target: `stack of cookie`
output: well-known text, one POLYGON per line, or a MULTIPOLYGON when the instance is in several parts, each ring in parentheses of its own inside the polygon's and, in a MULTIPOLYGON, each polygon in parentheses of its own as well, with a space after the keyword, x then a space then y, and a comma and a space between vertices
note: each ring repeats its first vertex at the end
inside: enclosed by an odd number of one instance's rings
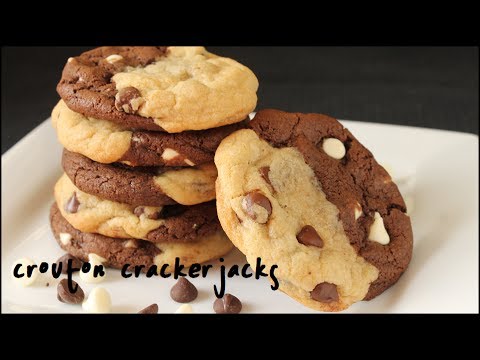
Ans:
POLYGON ((106 266, 121 267, 125 264, 161 267, 165 264, 174 264, 176 256, 185 266, 217 258, 227 253, 233 247, 220 226, 217 216, 215 200, 215 183, 217 172, 213 162, 215 151, 222 139, 245 125, 244 121, 256 106, 258 81, 250 70, 236 61, 209 53, 202 47, 101 47, 68 59, 57 89, 61 99, 52 112, 52 121, 60 142, 64 147, 62 165, 65 172, 55 185, 55 200, 50 215, 52 230, 60 246, 69 253, 85 261, 93 254, 99 255, 106 266))

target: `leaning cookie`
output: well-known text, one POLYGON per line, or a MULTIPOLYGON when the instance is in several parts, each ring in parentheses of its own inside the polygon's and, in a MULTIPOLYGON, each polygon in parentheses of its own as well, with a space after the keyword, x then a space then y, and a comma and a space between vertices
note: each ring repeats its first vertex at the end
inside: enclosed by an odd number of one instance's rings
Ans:
POLYGON ((55 200, 64 218, 79 231, 96 233, 115 238, 133 238, 147 240, 153 242, 196 242, 200 237, 209 235, 218 231, 220 227, 216 213, 215 201, 191 206, 175 205, 168 205, 161 207, 137 206, 106 200, 79 190, 71 181, 65 173, 57 182, 54 189, 55 200))
POLYGON ((149 130, 157 130, 175 133, 190 130, 204 130, 242 121, 255 108, 257 99, 258 80, 250 69, 231 59, 218 56, 208 52, 202 47, 100 47, 68 59, 56 90, 71 110, 96 118, 109 120, 125 127, 149 130))
MULTIPOLYGON (((89 261, 89 254, 95 254, 105 259, 104 265, 115 268, 121 268, 126 264, 130 264, 130 269, 143 265, 147 268, 154 264, 160 269, 162 265, 167 264, 173 265, 177 256, 181 264, 188 267, 194 263, 203 263, 220 257, 226 254, 234 247, 221 229, 201 237, 195 243, 161 243, 155 244, 147 241, 132 239, 116 239, 98 234, 81 232, 73 227, 62 215, 55 202, 50 209, 50 222, 53 233, 60 247, 72 255, 84 261, 89 261)), ((170 266, 167 271, 171 270, 170 266)))
POLYGON ((81 154, 97 162, 106 163, 121 162, 131 166, 193 166, 213 162, 215 151, 222 139, 231 133, 245 126, 244 122, 234 124, 202 131, 188 131, 176 134, 171 134, 160 132, 135 130, 131 130, 109 121, 90 118, 69 109, 61 99, 52 112, 52 120, 53 126, 56 130, 59 142, 70 151, 81 154))
POLYGON ((105 199, 133 205, 159 206, 176 204, 195 205, 215 199, 215 182, 217 174, 216 168, 213 162, 190 168, 150 167, 146 168, 130 167, 119 164, 112 165, 95 162, 82 155, 63 149, 62 166, 65 172, 76 187, 85 192, 105 199))
POLYGON ((280 289, 293 298, 311 308, 324 311, 341 311, 357 301, 372 299, 397 281, 409 264, 412 253, 412 230, 409 217, 405 213, 405 204, 397 188, 388 174, 375 160, 373 156, 352 134, 333 118, 318 114, 287 113, 275 110, 259 111, 250 123, 251 129, 238 131, 223 140, 216 153, 215 161, 218 171, 216 186, 218 215, 223 228, 234 244, 245 254, 251 264, 258 256, 268 265, 278 265, 276 275, 280 283, 280 289))

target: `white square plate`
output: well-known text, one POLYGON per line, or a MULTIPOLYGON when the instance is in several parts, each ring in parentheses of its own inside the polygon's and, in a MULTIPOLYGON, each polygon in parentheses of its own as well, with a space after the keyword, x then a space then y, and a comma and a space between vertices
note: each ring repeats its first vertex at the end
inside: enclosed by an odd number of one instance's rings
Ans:
MULTIPOLYGON (((345 312, 357 313, 478 312, 478 254, 479 232, 478 176, 479 166, 478 139, 476 135, 420 128, 342 121, 364 145, 372 151, 380 163, 387 165, 408 202, 413 201, 411 216, 414 234, 414 249, 412 263, 397 284, 372 301, 356 303, 345 312)), ((81 306, 62 304, 56 298, 57 280, 43 273, 32 287, 20 288, 13 284, 11 269, 15 260, 22 257, 30 257, 38 264, 43 261, 51 263, 64 254, 54 239, 49 227, 48 212, 53 199, 53 185, 61 173, 61 148, 48 119, 34 130, 2 156, 2 312, 82 312, 81 306)), ((159 304, 159 312, 172 313, 180 306, 169 297, 169 290, 174 283, 173 279, 150 278, 124 279, 117 270, 107 269, 107 279, 101 283, 112 295, 112 312, 135 312, 152 303, 159 304)), ((267 279, 227 278, 227 291, 242 299, 244 313, 305 313, 314 312, 278 291, 272 291, 267 279)), ((191 304, 195 312, 213 313, 212 304, 214 300, 213 285, 220 283, 219 262, 215 261, 215 270, 206 278, 191 279, 199 290, 199 297, 191 304)), ((245 264, 245 257, 236 250, 226 257, 225 265, 245 264)), ((79 282, 87 294, 94 286, 79 282)))

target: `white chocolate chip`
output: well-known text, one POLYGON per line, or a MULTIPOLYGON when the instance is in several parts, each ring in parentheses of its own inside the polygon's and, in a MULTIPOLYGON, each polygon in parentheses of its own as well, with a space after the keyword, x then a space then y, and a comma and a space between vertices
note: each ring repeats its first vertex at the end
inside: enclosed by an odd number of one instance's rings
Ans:
POLYGON ((71 241, 72 237, 69 233, 60 233, 59 237, 62 244, 65 245, 69 245, 71 241))
POLYGON ((383 245, 385 245, 389 244, 390 240, 390 238, 385 228, 383 219, 379 213, 375 211, 374 220, 374 221, 370 228, 369 235, 369 240, 377 242, 383 245))
POLYGON ((179 153, 176 151, 170 148, 166 148, 163 152, 161 156, 163 160, 168 161, 173 159, 179 156, 179 153))
POLYGON ((14 281, 17 285, 24 287, 28 287, 34 283, 39 274, 38 268, 35 268, 32 272, 31 277, 27 277, 27 266, 30 265, 35 265, 35 263, 32 259, 28 258, 20 258, 14 262, 11 273, 14 281), (21 265, 18 271, 19 274, 24 274, 24 276, 20 278, 15 278, 17 277, 13 276, 13 271, 16 265, 19 265, 17 264, 21 264, 21 265))
POLYGON ((90 293, 86 301, 83 302, 82 305, 83 310, 89 313, 109 313, 111 308, 111 299, 110 295, 107 290, 101 287, 95 287, 90 293))
POLYGON ((137 248, 137 245, 135 240, 129 240, 125 242, 124 245, 125 248, 137 248))
MULTIPOLYGON (((107 260, 100 256, 93 253, 91 253, 88 255, 90 266, 91 266, 90 271, 86 272, 80 271, 79 276, 81 280, 87 283, 98 283, 104 280, 106 276, 107 275, 103 276, 97 275, 97 277, 94 277, 94 269, 96 265, 103 265, 103 262, 107 262, 105 261, 107 260)), ((104 270, 105 272, 105 267, 104 270)))
POLYGON ((357 204, 354 210, 354 212, 355 220, 359 220, 357 219, 363 214, 361 205, 357 202, 357 204))
POLYGON ((191 166, 195 166, 195 165, 192 161, 188 159, 184 159, 184 161, 187 165, 191 166))
POLYGON ((123 59, 124 58, 120 55, 116 54, 111 54, 113 55, 109 55, 105 60, 111 64, 112 64, 123 59))
POLYGON ((93 262, 102 263, 107 262, 107 259, 104 258, 94 253, 89 253, 88 257, 90 262, 95 261, 93 262))
POLYGON ((67 63, 70 63, 75 60, 74 59, 73 57, 69 57, 67 61, 67 63))
POLYGON ((328 138, 323 141, 322 147, 326 154, 335 159, 341 159, 345 156, 346 152, 346 150, 344 144, 339 140, 335 138, 328 138))
POLYGON ((183 304, 174 312, 177 313, 193 313, 193 309, 191 305, 189 304, 183 304))

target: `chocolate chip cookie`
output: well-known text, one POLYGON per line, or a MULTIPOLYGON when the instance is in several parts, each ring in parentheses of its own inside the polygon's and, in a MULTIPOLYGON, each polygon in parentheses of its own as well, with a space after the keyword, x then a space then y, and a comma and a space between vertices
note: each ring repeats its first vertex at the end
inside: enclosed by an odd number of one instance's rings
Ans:
POLYGON ((245 126, 244 122, 202 131, 188 131, 176 134, 172 134, 150 131, 130 130, 113 122, 86 117, 69 109, 64 102, 60 101, 52 111, 52 122, 57 134, 58 139, 63 146, 70 151, 81 154, 97 162, 104 163, 120 162, 132 166, 173 166, 187 167, 213 162, 215 151, 222 139, 231 133, 245 126))
POLYGON ((250 123, 251 129, 239 130, 222 141, 216 153, 215 161, 218 171, 216 186, 218 214, 223 228, 231 240, 247 257, 251 264, 259 256, 267 266, 278 265, 276 275, 280 283, 280 290, 309 307, 324 311, 340 311, 361 300, 370 300, 395 283, 407 267, 411 259, 413 238, 411 225, 402 196, 389 175, 368 150, 346 129, 336 120, 325 115, 292 113, 275 110, 259 111, 250 123))
POLYGON ((189 168, 153 167, 135 168, 119 164, 114 165, 97 163, 82 155, 65 150, 63 150, 62 164, 64 171, 77 188, 85 192, 105 199, 132 205, 159 206, 176 204, 193 205, 210 201, 215 199, 215 183, 217 172, 214 163, 209 163, 189 168))
POLYGON ((217 232, 221 228, 218 220, 214 201, 191 206, 175 205, 167 205, 162 207, 138 206, 121 203, 103 199, 86 193, 77 188, 64 173, 55 185, 54 192, 55 199, 62 215, 72 226, 83 232, 92 232, 115 238, 131 238, 142 239, 154 242, 193 242, 204 236, 217 232))
POLYGON ((256 106, 258 81, 251 70, 231 59, 218 56, 208 52, 202 47, 100 47, 68 59, 56 90, 69 108, 76 112, 98 119, 108 120, 127 128, 163 131, 174 133, 190 130, 204 130, 243 121, 256 106))
POLYGON ((196 263, 201 263, 221 257, 230 251, 233 246, 221 229, 209 234, 202 236, 195 243, 161 243, 155 244, 148 241, 132 239, 118 239, 92 233, 85 233, 76 229, 62 216, 58 206, 54 203, 51 208, 50 215, 50 222, 53 233, 60 247, 72 255, 84 261, 89 261, 89 254, 95 254, 107 260, 104 265, 115 268, 121 268, 128 263, 131 269, 136 266, 143 265, 147 268, 154 264, 160 269, 162 265, 167 264, 174 265, 176 256, 180 258, 180 263, 186 266, 196 263))

